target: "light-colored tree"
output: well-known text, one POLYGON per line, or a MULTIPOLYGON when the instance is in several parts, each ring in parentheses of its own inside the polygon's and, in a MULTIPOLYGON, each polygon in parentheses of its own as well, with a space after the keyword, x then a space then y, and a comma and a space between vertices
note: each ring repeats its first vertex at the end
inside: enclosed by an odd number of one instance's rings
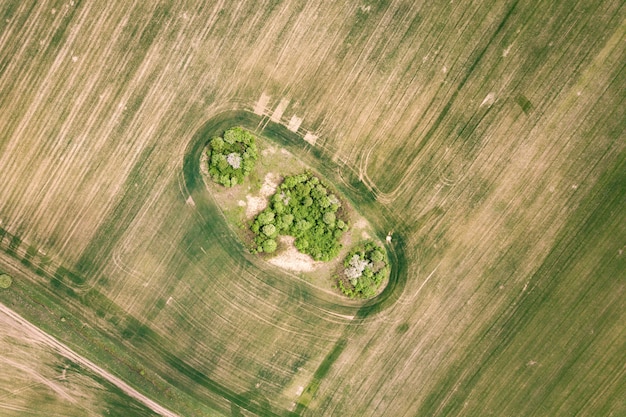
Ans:
POLYGON ((237 153, 234 152, 227 155, 226 159, 229 165, 235 169, 239 169, 241 165, 242 160, 241 156, 237 153))
POLYGON ((362 276, 363 272, 366 268, 371 266, 370 262, 364 259, 361 259, 359 255, 355 254, 350 260, 348 266, 344 271, 346 277, 352 281, 362 276))

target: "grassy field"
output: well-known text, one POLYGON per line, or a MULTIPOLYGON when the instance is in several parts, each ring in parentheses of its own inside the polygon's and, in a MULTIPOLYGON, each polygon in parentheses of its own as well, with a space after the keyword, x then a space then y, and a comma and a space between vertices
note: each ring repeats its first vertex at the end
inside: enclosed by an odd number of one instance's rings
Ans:
MULTIPOLYGON (((13 277, 12 287, 0 290, 0 302, 74 350, 181 416, 229 415, 479 416, 626 415, 626 325, 626 5, 617 0, 560 2, 545 1, 419 2, 410 1, 318 2, 277 1, 247 2, 43 2, 10 0, 0 5, 0 271, 13 277), (368 220, 381 240, 391 231, 392 283, 378 298, 359 306, 273 268, 246 252, 202 183, 197 163, 207 135, 240 124, 287 150, 326 176, 368 220)), ((150 411, 104 380, 22 335, 8 318, 1 331, 3 374, 0 378, 0 408, 10 415, 34 415, 45 406, 60 415, 152 415, 150 411), (66 366, 69 382, 59 379, 66 366)))

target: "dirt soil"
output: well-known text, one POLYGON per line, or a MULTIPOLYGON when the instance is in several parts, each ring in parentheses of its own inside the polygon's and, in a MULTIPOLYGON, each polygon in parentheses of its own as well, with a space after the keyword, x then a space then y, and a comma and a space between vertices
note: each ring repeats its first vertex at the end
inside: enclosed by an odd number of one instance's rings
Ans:
POLYGON ((301 272, 311 272, 318 269, 323 266, 324 262, 316 261, 310 256, 302 253, 297 250, 294 245, 295 238, 291 236, 280 236, 278 240, 285 249, 274 257, 268 259, 268 262, 279 267, 290 271, 301 272))

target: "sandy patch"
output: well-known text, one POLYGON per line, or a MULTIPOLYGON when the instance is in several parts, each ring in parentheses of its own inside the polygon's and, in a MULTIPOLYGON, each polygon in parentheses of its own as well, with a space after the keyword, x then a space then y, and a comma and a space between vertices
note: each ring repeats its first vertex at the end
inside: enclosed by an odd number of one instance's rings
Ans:
POLYGON ((256 197, 249 195, 246 196, 247 201, 246 210, 246 217, 251 218, 263 210, 267 205, 267 200, 261 197, 256 197))
POLYGON ((312 145, 315 145, 318 138, 319 137, 309 132, 307 132, 304 137, 304 140, 312 145))
POLYGON ((297 132, 303 120, 304 119, 297 117, 295 114, 290 120, 288 124, 288 129, 294 132, 297 132))
POLYGON ((271 117, 271 121, 279 123, 281 119, 283 114, 287 107, 290 101, 287 99, 283 98, 275 109, 271 117))
POLYGON ((262 94, 258 101, 255 105, 253 110, 255 114, 259 115, 263 115, 266 111, 267 107, 268 102, 269 104, 270 96, 264 93, 262 93, 262 94))
POLYGON ((310 272, 315 270, 322 266, 324 263, 320 261, 316 261, 310 256, 299 252, 293 245, 295 238, 291 236, 279 236, 279 241, 287 246, 287 249, 283 251, 276 256, 268 260, 269 263, 284 269, 297 272, 310 272))
POLYGON ((275 193, 281 176, 271 172, 265 175, 264 182, 260 190, 260 195, 265 198, 269 197, 275 193))
POLYGON ((356 231, 361 230, 361 238, 366 239, 371 239, 370 235, 366 230, 369 226, 367 221, 363 218, 359 217, 357 221, 354 223, 353 228, 356 231))
POLYGON ((491 92, 487 94, 487 95, 484 99, 480 105, 480 107, 485 106, 483 105, 492 106, 495 101, 495 94, 492 92, 491 92))
POLYGON ((355 228, 353 229, 363 229, 367 227, 368 225, 367 221, 363 218, 359 218, 355 223, 353 227, 355 228))
POLYGON ((275 154, 276 152, 276 148, 272 146, 269 147, 261 151, 261 153, 264 157, 265 156, 272 154, 275 154))
POLYGON ((263 186, 262 185, 258 196, 248 195, 246 197, 247 203, 242 204, 238 203, 241 206, 246 205, 246 217, 251 218, 267 207, 269 197, 274 194, 278 186, 280 178, 277 174, 271 172, 265 175, 263 186))

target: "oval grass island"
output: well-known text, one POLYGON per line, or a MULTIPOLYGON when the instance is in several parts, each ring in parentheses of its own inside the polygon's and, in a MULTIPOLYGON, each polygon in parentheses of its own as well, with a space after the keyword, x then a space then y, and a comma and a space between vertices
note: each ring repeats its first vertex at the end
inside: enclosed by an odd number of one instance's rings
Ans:
MULTIPOLYGON (((187 148, 183 165, 185 187, 196 204, 206 201, 215 203, 234 236, 246 250, 240 253, 245 257, 245 253, 265 264, 270 264, 283 270, 286 276, 296 277, 321 290, 341 295, 344 299, 342 313, 351 310, 360 319, 385 308, 397 300, 403 290, 406 279, 406 260, 403 254, 402 224, 390 216, 385 207, 377 203, 374 195, 357 177, 348 166, 336 164, 324 151, 305 142, 301 136, 268 119, 246 111, 229 111, 214 116, 197 131, 187 148), (241 184, 238 180, 235 186, 225 187, 210 178, 211 138, 222 137, 230 128, 242 128, 255 135, 258 154, 255 166, 241 184), (285 191, 293 192, 299 183, 300 188, 315 190, 316 196, 297 195, 298 204, 289 208, 290 213, 284 213, 288 200, 285 191), (339 235, 337 247, 327 241, 327 254, 316 244, 311 245, 311 234, 320 236, 339 235), (364 247, 377 247, 384 256, 377 264, 365 258, 364 247), (312 207, 316 198, 322 205, 334 206, 334 211, 313 210, 313 221, 307 220, 306 207, 312 207), (394 230, 393 241, 385 244, 386 230, 394 230), (358 253, 362 255, 361 263, 357 263, 354 256, 358 253), (199 193, 209 193, 210 199, 199 197, 199 193), (360 276, 367 285, 358 285, 360 276)), ((236 164, 239 156, 231 155, 231 160, 236 164)))

